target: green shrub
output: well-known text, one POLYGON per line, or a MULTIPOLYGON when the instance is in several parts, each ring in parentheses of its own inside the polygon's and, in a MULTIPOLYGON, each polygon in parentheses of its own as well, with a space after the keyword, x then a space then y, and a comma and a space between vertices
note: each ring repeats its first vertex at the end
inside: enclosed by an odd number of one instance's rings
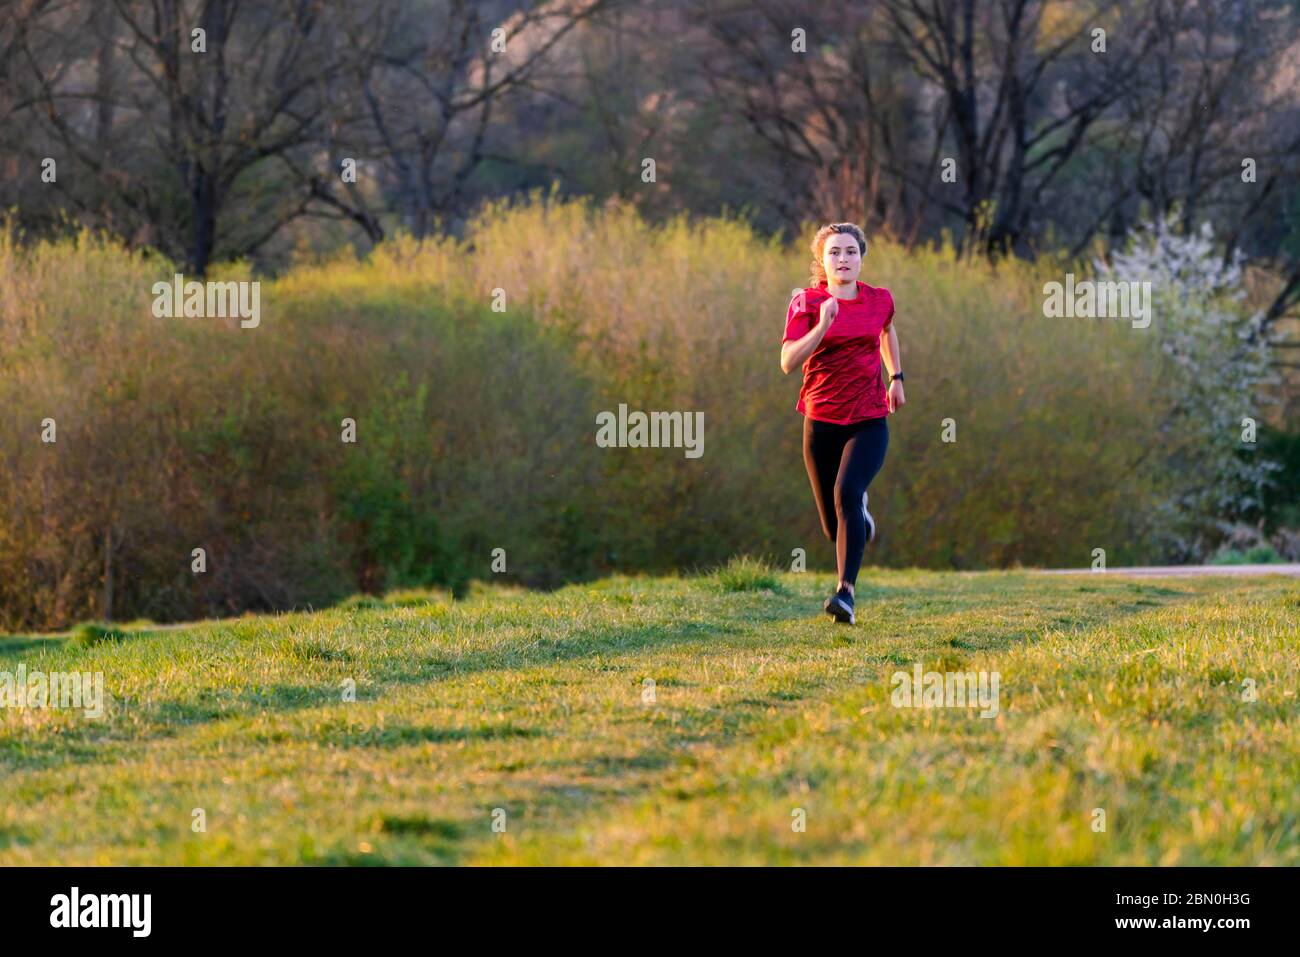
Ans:
POLYGON ((128 636, 127 632, 114 627, 97 623, 79 623, 72 631, 70 637, 70 644, 75 647, 82 648, 90 648, 101 644, 123 640, 128 636))
POLYGON ((765 589, 775 591, 780 589, 777 569, 762 559, 758 559, 745 555, 735 557, 713 571, 712 578, 725 591, 736 592, 761 590, 765 589))
POLYGON ((1259 545, 1243 551, 1231 548, 1222 550, 1211 558, 1211 564, 1222 565, 1284 563, 1284 559, 1269 545, 1259 545))

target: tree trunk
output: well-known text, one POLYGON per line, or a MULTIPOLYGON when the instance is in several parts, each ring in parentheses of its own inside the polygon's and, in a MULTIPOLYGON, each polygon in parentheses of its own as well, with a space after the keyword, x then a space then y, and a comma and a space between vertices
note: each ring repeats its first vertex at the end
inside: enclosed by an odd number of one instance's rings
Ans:
POLYGON ((112 618, 113 581, 112 576, 112 538, 111 525, 104 530, 104 584, 102 604, 102 618, 105 623, 111 622, 112 618))
POLYGON ((205 277, 207 267, 211 261, 214 249, 216 221, 216 184, 212 174, 197 162, 193 165, 191 198, 194 226, 189 268, 200 279, 205 277))

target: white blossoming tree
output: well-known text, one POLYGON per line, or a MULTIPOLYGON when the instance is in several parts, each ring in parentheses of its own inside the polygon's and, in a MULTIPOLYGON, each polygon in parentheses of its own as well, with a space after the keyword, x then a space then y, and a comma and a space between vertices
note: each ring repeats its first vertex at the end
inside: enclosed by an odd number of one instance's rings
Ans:
POLYGON ((1164 220, 1138 228, 1130 237, 1124 249, 1112 252, 1110 262, 1096 262, 1099 275, 1109 281, 1152 282, 1152 322, 1146 329, 1133 329, 1134 335, 1154 335, 1158 352, 1149 394, 1160 411, 1160 434, 1153 436, 1148 463, 1159 470, 1158 480, 1166 492, 1157 515, 1173 561, 1203 561, 1232 523, 1257 516, 1263 489, 1280 466, 1267 460, 1245 441, 1245 420, 1262 421, 1261 406, 1270 400, 1262 387, 1276 380, 1269 370, 1270 344, 1264 331, 1262 312, 1248 314, 1241 305, 1245 295, 1241 253, 1226 261, 1217 250, 1211 225, 1207 221, 1197 233, 1180 233, 1173 213, 1164 220))

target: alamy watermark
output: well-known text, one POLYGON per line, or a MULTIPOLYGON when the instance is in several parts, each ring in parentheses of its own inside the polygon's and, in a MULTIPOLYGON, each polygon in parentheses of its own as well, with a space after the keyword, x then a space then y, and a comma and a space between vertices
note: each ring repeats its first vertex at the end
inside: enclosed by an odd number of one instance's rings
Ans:
POLYGON ((69 894, 57 894, 51 897, 50 926, 54 928, 123 928, 131 930, 134 938, 150 937, 152 895, 148 893, 97 894, 81 892, 78 886, 72 886, 69 894))
POLYGON ((699 458, 703 453, 704 412, 698 411, 693 413, 677 411, 628 412, 626 403, 619 403, 617 415, 607 409, 596 414, 596 445, 602 448, 618 447, 623 448, 683 448, 685 458, 699 458))
POLYGON ((1147 281, 1098 281, 1088 280, 1076 281, 1073 273, 1066 273, 1064 284, 1055 281, 1046 283, 1043 288, 1044 298, 1043 313, 1047 318, 1118 318, 1131 319, 1133 328, 1147 328, 1150 324, 1152 313, 1152 284, 1147 281))
POLYGON ((1000 672, 952 672, 923 671, 921 663, 916 663, 912 672, 896 671, 891 678, 891 704, 896 708, 959 708, 980 707, 980 718, 993 718, 1000 712, 1000 672))
POLYGON ((0 671, 0 708, 37 709, 67 709, 84 710, 86 718, 98 718, 104 715, 104 676, 102 672, 56 672, 28 671, 25 664, 19 664, 16 672, 0 671))
POLYGON ((260 281, 185 281, 183 274, 176 273, 171 282, 160 281, 153 284, 152 288, 155 298, 151 308, 155 318, 239 318, 241 328, 256 328, 260 323, 260 281))

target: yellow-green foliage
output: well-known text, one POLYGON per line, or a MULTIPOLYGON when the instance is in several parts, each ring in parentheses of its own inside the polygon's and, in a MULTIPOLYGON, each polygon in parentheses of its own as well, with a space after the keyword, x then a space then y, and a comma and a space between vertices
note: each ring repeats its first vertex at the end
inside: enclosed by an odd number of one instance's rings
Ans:
MULTIPOLYGON (((1087 564, 1100 546, 1112 563, 1148 555, 1159 409, 1148 390, 1157 360, 1151 332, 1113 321, 1048 319, 1042 315, 1043 282, 1060 276, 1049 264, 958 262, 950 249, 907 250, 892 242, 872 240, 862 278, 894 292, 909 404, 891 423, 891 448, 872 498, 883 531, 876 560, 897 564, 969 566, 1050 563, 1087 564), (944 419, 954 420, 956 442, 942 442, 944 419)), ((736 547, 770 547, 783 562, 797 546, 824 553, 800 455, 799 373, 783 378, 776 364, 790 290, 807 284, 807 235, 792 247, 761 240, 739 221, 711 220, 652 228, 628 208, 534 203, 490 208, 473 226, 469 287, 504 286, 542 320, 579 342, 604 384, 607 409, 625 400, 631 407, 697 409, 705 412, 706 454, 693 462, 665 453, 624 453, 645 509, 661 528, 657 552, 675 559, 722 558, 736 547), (727 540, 715 553, 700 555, 706 526, 727 540)))
MULTIPOLYGON (((261 326, 242 330, 235 320, 153 317, 151 284, 176 272, 172 264, 90 235, 22 247, 0 230, 0 624, 42 628, 94 617, 145 615, 158 619, 330 602, 357 591, 492 578, 492 549, 506 549, 505 579, 545 585, 614 570, 659 570, 713 564, 743 550, 788 565, 792 549, 805 548, 813 567, 828 565, 832 547, 821 536, 800 452, 799 375, 782 376, 777 360, 790 291, 807 283, 807 236, 792 244, 766 240, 733 218, 649 225, 630 207, 536 198, 484 208, 461 241, 393 239, 361 262, 349 256, 300 266, 261 287, 261 326), (681 449, 597 449, 596 412, 629 409, 704 412, 704 457, 687 459, 681 449), (191 549, 206 548, 209 571, 191 573, 191 549), (340 442, 342 418, 357 420, 358 443, 340 442), (39 441, 44 418, 57 420, 58 443, 39 441), (105 606, 105 567, 112 576, 112 608, 105 606), (494 289, 503 291, 505 312, 492 311, 494 289)), ((894 291, 909 403, 891 422, 891 449, 871 499, 882 532, 867 561, 903 565, 1086 564, 1099 546, 1111 563, 1150 557, 1158 410, 1143 392, 1156 360, 1151 338, 1121 322, 1043 318, 1044 266, 959 263, 948 250, 912 250, 872 239, 862 278, 894 291), (941 442, 944 418, 955 420, 957 442, 941 442)), ((230 266, 218 278, 249 278, 245 266, 230 266)))

